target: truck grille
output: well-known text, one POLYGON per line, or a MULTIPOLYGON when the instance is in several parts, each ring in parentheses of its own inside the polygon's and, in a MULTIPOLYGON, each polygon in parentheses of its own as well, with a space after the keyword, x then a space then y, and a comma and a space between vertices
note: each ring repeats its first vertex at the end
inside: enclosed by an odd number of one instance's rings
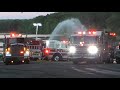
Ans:
POLYGON ((24 51, 24 46, 23 45, 15 44, 17 45, 12 45, 11 48, 11 52, 12 56, 24 56, 24 53, 19 53, 22 51, 24 51))
POLYGON ((89 53, 87 51, 87 47, 85 46, 78 46, 76 47, 77 49, 76 53, 80 54, 83 53, 84 54, 85 53, 89 53))

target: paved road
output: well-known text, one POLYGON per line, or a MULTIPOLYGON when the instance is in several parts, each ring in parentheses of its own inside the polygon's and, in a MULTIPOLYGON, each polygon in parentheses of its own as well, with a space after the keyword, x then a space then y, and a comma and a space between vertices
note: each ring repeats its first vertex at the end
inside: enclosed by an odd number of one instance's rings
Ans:
POLYGON ((75 65, 71 63, 73 62, 53 62, 41 61, 39 62, 32 62, 29 64, 12 65, 4 65, 3 62, 0 62, 0 78, 120 78, 120 64, 87 64, 75 65))

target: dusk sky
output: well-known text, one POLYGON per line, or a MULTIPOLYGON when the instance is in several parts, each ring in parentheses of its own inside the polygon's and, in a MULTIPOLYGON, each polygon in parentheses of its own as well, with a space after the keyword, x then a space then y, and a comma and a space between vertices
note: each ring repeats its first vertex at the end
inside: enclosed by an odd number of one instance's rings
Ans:
POLYGON ((44 15, 44 16, 48 14, 55 13, 53 12, 0 12, 0 20, 3 19, 31 19, 37 16, 44 15))

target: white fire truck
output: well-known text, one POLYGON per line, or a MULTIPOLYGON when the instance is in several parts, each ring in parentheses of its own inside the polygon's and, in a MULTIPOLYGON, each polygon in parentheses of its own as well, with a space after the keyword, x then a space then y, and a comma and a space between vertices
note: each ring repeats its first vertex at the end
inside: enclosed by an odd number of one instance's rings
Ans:
POLYGON ((64 41, 52 40, 46 40, 46 47, 43 51, 43 57, 46 59, 55 61, 66 60, 67 60, 67 55, 68 51, 67 46, 67 41, 62 40, 64 41))
POLYGON ((85 62, 83 61, 92 62, 90 61, 99 63, 101 62, 104 62, 109 63, 113 62, 114 55, 114 51, 113 47, 114 43, 111 38, 108 38, 112 36, 113 37, 117 35, 114 33, 110 34, 112 33, 101 31, 89 30, 87 31, 81 31, 76 33, 72 35, 71 35, 70 39, 69 48, 68 59, 71 59, 72 60, 74 64, 78 64, 80 62, 85 62))

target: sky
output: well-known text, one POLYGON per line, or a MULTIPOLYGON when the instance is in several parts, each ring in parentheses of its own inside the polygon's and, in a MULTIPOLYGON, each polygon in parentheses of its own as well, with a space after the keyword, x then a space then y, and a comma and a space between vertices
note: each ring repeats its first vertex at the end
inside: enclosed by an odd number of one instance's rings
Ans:
POLYGON ((44 15, 50 14, 55 12, 0 12, 0 20, 5 19, 31 19, 38 16, 42 15, 46 16, 44 15))

